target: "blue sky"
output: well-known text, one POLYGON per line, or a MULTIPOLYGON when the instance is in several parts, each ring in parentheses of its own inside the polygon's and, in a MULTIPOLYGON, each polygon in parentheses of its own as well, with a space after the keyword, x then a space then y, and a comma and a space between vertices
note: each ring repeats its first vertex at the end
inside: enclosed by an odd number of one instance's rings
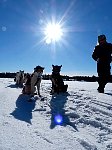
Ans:
POLYGON ((97 36, 100 34, 105 34, 108 42, 112 42, 112 10, 111 12, 112 4, 112 0, 0 0, 0 72, 16 72, 19 70, 23 70, 26 72, 33 72, 33 68, 38 65, 45 67, 44 73, 52 73, 52 64, 57 65, 62 65, 62 73, 69 75, 96 75, 96 63, 91 57, 94 47, 97 43, 97 36), (58 41, 54 43, 47 44, 44 39, 45 37, 43 30, 49 22, 51 22, 53 19, 61 24, 64 30, 62 38, 58 41))

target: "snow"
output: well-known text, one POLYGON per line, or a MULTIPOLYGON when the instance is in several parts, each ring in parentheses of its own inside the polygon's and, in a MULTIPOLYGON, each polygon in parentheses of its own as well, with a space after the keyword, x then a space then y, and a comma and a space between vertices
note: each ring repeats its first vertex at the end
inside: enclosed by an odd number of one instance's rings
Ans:
POLYGON ((40 99, 37 95, 32 102, 28 102, 29 96, 21 94, 22 89, 17 87, 13 79, 0 79, 0 150, 62 150, 112 150, 112 83, 107 83, 104 94, 97 92, 97 82, 87 82, 69 81, 65 81, 65 84, 68 84, 68 92, 61 94, 50 95, 51 85, 51 81, 43 80, 41 86, 41 94, 44 99, 40 99), (63 120, 63 124, 56 124, 53 120, 56 115, 61 115, 63 120))

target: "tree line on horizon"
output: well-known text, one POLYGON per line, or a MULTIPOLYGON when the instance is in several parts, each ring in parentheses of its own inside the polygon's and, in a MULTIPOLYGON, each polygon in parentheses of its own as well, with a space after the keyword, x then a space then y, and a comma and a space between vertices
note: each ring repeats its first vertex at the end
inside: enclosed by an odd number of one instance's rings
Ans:
MULTIPOLYGON (((61 75, 64 81, 82 81, 93 82, 97 82, 98 81, 98 77, 93 75, 94 76, 82 76, 78 75, 80 76, 75 76, 61 75)), ((17 73, 5 72, 1 72, 0 74, 0 78, 15 78, 16 74, 17 73)), ((43 74, 42 77, 43 80, 50 80, 51 75, 49 74, 43 74)), ((111 77, 109 81, 110 82, 112 83, 112 74, 111 77)))

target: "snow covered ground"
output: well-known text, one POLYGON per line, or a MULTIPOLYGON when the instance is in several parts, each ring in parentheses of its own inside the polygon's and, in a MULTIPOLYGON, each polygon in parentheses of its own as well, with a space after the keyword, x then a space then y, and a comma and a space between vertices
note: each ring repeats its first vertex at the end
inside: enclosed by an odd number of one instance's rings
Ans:
POLYGON ((26 102, 30 98, 26 95, 21 94, 22 89, 15 86, 13 79, 0 79, 0 150, 112 150, 112 84, 108 83, 105 89, 105 93, 103 94, 97 92, 97 82, 91 82, 65 81, 65 84, 68 84, 68 93, 61 94, 57 95, 50 95, 51 85, 51 81, 47 81, 43 80, 41 86, 41 94, 44 98, 44 100, 39 98, 36 96, 34 102, 26 102), (60 126, 54 123, 54 117, 58 114, 62 115, 63 122, 60 126))

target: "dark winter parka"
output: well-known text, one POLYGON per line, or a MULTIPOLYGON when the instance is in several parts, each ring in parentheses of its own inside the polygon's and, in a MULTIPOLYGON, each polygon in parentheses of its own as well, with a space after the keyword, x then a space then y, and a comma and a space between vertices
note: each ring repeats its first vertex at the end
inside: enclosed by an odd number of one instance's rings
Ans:
POLYGON ((97 69, 98 75, 110 75, 110 71, 111 67, 110 64, 112 61, 112 55, 111 57, 112 53, 112 44, 110 43, 104 42, 106 43, 104 43, 100 45, 95 46, 95 48, 93 52, 92 57, 96 62, 97 60, 97 69))

